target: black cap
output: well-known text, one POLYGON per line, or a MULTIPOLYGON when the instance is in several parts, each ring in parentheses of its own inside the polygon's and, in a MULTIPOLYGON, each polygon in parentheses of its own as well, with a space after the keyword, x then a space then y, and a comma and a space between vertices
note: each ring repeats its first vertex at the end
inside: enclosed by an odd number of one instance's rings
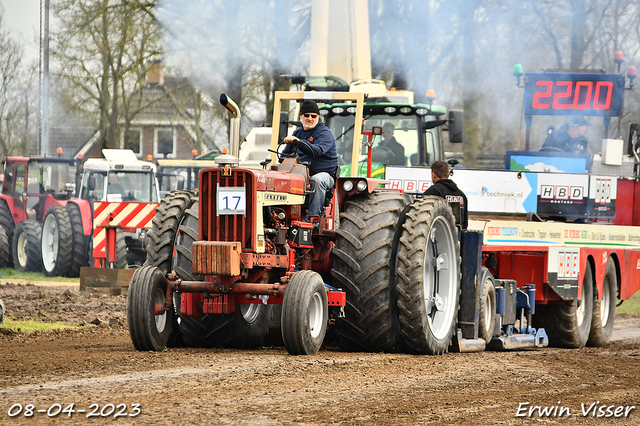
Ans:
POLYGON ((575 126, 590 126, 590 123, 582 116, 574 116, 570 119, 569 124, 575 126))
POLYGON ((319 109, 316 102, 312 100, 304 100, 301 105, 300 109, 300 113, 301 115, 305 113, 312 113, 319 114, 319 109))

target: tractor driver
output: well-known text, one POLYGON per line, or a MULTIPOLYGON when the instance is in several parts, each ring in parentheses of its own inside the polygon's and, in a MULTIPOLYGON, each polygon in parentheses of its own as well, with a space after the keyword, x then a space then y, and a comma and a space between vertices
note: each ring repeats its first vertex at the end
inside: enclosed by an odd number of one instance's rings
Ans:
POLYGON ((458 202, 460 205, 461 215, 460 220, 462 229, 466 229, 468 223, 467 198, 463 191, 459 189, 455 182, 449 179, 450 174, 448 164, 444 161, 436 161, 431 165, 432 179, 432 185, 428 187, 424 194, 425 195, 435 195, 443 198, 448 202, 458 202))
POLYGON ((375 149, 386 149, 391 155, 388 164, 393 165, 406 165, 405 148, 399 143, 398 143, 394 136, 394 125, 390 122, 385 122, 382 127, 383 131, 382 136, 383 140, 378 145, 375 149))
POLYGON ((319 108, 314 100, 304 100, 301 105, 300 112, 300 119, 303 127, 294 131, 292 135, 284 138, 284 143, 288 145, 283 149, 283 154, 291 154, 295 152, 294 144, 300 139, 305 141, 314 151, 312 155, 304 144, 298 145, 298 154, 301 162, 308 162, 310 179, 314 184, 314 192, 310 195, 308 208, 307 221, 314 221, 310 218, 320 216, 324 205, 325 194, 335 183, 338 161, 335 138, 329 129, 319 118, 319 108))
POLYGON ((559 151, 571 153, 587 153, 588 142, 584 136, 585 128, 591 124, 582 116, 574 116, 569 121, 562 125, 559 129, 552 132, 546 138, 541 150, 544 151, 559 151))
POLYGON ((126 195, 127 191, 125 186, 123 186, 124 182, 123 183, 119 182, 119 178, 121 178, 117 172, 110 172, 109 174, 107 192, 107 201, 123 201, 126 195), (120 200, 113 199, 111 200, 108 198, 120 198, 120 200), (109 197, 109 195, 115 195, 115 197, 109 197), (120 195, 120 197, 117 196, 120 195))

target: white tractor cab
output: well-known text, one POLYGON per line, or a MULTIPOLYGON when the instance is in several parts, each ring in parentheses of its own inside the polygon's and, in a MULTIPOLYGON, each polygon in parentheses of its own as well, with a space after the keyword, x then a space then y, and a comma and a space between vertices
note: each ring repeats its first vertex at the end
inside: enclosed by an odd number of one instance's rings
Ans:
POLYGON ((149 162, 138 160, 133 150, 103 149, 104 159, 89 159, 84 163, 80 197, 92 201, 125 202, 159 202, 159 188, 156 177, 156 166, 149 162))
POLYGON ((160 195, 162 199, 169 193, 178 190, 193 190, 198 187, 199 177, 199 172, 205 169, 219 166, 214 159, 159 159, 157 160, 160 171, 157 174, 159 183, 160 195))
MULTIPOLYGON (((92 205, 94 201, 121 202, 158 203, 160 198, 159 187, 156 176, 156 166, 152 163, 139 160, 131 149, 103 149, 102 152, 105 158, 86 160, 83 166, 83 173, 80 197, 90 201, 92 205)), ((126 248, 126 265, 141 264, 146 260, 146 253, 143 243, 145 230, 138 228, 123 228, 118 230, 117 243, 118 258, 123 257, 126 248)))

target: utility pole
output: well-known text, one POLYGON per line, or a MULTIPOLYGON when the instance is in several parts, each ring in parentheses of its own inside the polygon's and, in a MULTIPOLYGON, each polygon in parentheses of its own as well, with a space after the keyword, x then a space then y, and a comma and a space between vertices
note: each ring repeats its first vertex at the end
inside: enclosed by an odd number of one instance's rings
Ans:
POLYGON ((40 154, 44 156, 50 153, 49 147, 50 141, 50 85, 49 62, 49 18, 50 0, 45 0, 41 0, 41 10, 43 22, 41 37, 41 43, 42 47, 41 51, 42 71, 41 91, 40 100, 41 115, 40 132, 40 154), (44 9, 42 12, 42 2, 44 1, 44 9))

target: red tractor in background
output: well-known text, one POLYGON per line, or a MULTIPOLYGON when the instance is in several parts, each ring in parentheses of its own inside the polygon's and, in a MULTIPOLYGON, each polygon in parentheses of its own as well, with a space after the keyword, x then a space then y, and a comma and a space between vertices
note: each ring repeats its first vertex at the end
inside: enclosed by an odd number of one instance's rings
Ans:
POLYGON ((43 271, 48 276, 66 275, 75 277, 79 276, 80 268, 88 263, 88 237, 92 231, 91 208, 88 201, 73 197, 77 186, 76 162, 72 159, 37 157, 6 157, 4 164, 4 176, 0 198, 0 261, 4 267, 12 265, 20 271, 43 271))

